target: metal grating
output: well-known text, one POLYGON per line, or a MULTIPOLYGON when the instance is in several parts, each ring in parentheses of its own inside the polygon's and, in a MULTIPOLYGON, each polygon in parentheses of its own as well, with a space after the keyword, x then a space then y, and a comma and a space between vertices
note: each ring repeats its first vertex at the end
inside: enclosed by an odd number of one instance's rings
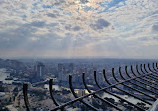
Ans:
MULTIPOLYGON (((105 68, 103 71, 103 76, 108 86, 104 87, 102 87, 98 84, 97 77, 97 73, 98 72, 94 71, 94 79, 96 84, 99 89, 93 92, 90 90, 85 81, 85 73, 82 74, 82 80, 85 88, 89 93, 89 94, 79 97, 77 95, 74 90, 72 83, 72 75, 69 75, 69 87, 71 91, 71 92, 75 98, 75 99, 70 101, 63 104, 59 104, 56 100, 53 95, 52 85, 53 79, 50 79, 49 84, 49 91, 51 98, 56 106, 55 108, 50 111, 62 110, 60 111, 67 110, 66 107, 67 106, 71 105, 76 102, 80 102, 87 106, 90 110, 98 111, 99 109, 85 101, 83 100, 86 98, 90 96, 94 96, 93 97, 98 99, 103 102, 116 109, 117 110, 121 111, 125 110, 123 109, 119 106, 107 100, 100 97, 98 93, 102 91, 111 95, 126 103, 131 106, 134 110, 138 111, 144 111, 148 110, 144 108, 139 105, 133 103, 122 97, 121 97, 107 89, 114 88, 132 97, 137 99, 142 102, 149 105, 150 106, 152 106, 153 103, 138 96, 132 93, 128 90, 118 87, 118 85, 123 85, 123 87, 127 87, 128 89, 133 90, 139 93, 144 96, 149 98, 154 102, 158 96, 158 86, 157 88, 158 82, 158 67, 157 63, 153 63, 151 69, 150 64, 144 64, 136 65, 135 69, 134 71, 134 67, 131 64, 130 69, 130 74, 127 66, 125 66, 125 72, 126 78, 122 73, 121 67, 119 67, 119 74, 121 78, 121 80, 117 78, 113 67, 112 70, 112 76, 116 82, 114 84, 110 83, 110 82, 107 77, 105 72, 105 68), (147 93, 145 92, 149 92, 153 95, 150 95, 147 93), (144 90, 140 90, 140 88, 142 89, 144 90), (134 86, 136 87, 131 87, 134 86)), ((23 84, 23 92, 26 109, 28 111, 30 111, 28 97, 28 86, 27 84, 23 84)))

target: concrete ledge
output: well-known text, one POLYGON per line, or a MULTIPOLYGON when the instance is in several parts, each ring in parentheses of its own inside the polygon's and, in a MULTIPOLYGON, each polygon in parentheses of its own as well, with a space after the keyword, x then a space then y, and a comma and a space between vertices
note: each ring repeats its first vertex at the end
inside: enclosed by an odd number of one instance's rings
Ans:
POLYGON ((148 111, 158 111, 158 99, 157 99, 152 106, 148 111))

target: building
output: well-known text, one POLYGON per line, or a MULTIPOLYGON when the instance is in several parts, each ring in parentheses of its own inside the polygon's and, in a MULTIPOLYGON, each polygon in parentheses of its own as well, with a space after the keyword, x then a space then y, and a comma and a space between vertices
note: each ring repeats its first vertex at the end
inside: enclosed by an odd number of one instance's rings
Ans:
POLYGON ((68 75, 65 67, 64 64, 60 64, 62 63, 58 64, 58 80, 60 83, 65 82, 69 81, 68 80, 68 75))
POLYGON ((102 72, 98 72, 96 75, 97 83, 98 81, 99 85, 102 85, 104 81, 103 75, 102 72))
POLYGON ((86 95, 85 90, 86 89, 79 89, 77 92, 77 93, 79 97, 82 96, 86 95))
POLYGON ((75 64, 71 63, 67 66, 69 66, 69 72, 71 72, 72 73, 74 69, 74 65, 75 64))
POLYGON ((45 72, 44 69, 45 69, 45 65, 44 64, 40 62, 36 62, 35 66, 34 67, 34 71, 36 75, 36 78, 39 80, 41 80, 45 72))
POLYGON ((59 63, 58 66, 58 72, 62 72, 65 68, 63 64, 59 63))
POLYGON ((58 81, 61 82, 67 82, 68 80, 68 76, 65 71, 61 72, 58 72, 58 81))

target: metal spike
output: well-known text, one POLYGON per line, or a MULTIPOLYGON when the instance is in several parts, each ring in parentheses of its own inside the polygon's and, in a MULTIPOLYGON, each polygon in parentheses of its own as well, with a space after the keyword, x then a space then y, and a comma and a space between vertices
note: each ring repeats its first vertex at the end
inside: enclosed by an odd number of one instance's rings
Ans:
MULTIPOLYGON (((143 75, 139 72, 138 68, 138 65, 137 64, 136 69, 138 74, 143 75)), ((146 76, 144 77, 151 80, 154 80, 149 77, 146 76)), ((142 67, 141 70, 143 73, 144 74, 146 74, 142 71, 142 67)), ((141 64, 140 67, 142 66, 141 64)), ((148 76, 150 76, 149 74, 148 76)), ((149 68, 150 68, 150 67, 149 66, 149 68)), ((153 71, 152 70, 152 72, 153 72, 153 71)), ((144 79, 143 78, 143 80, 144 80, 144 79)), ((146 80, 147 79, 145 79, 145 80, 146 80)))
MULTIPOLYGON (((124 90, 117 87, 116 88, 121 91, 122 91, 127 94, 136 98, 150 105, 153 105, 151 103, 140 98, 128 92, 127 92, 124 90)), ((114 67, 112 70, 112 74, 115 80, 119 82, 120 81, 116 79, 118 78, 115 77, 114 71, 114 67)), ((123 83, 124 82, 120 83, 123 84, 123 83)))
POLYGON ((121 69, 121 67, 119 67, 119 73, 122 79, 125 80, 126 80, 122 74, 121 69))
POLYGON ((120 81, 116 78, 114 71, 114 68, 112 68, 112 75, 114 79, 118 82, 120 81))
MULTIPOLYGON (((123 83, 122 85, 123 85, 127 87, 140 93, 143 94, 148 97, 152 98, 153 100, 157 100, 155 98, 139 90, 135 88, 129 86, 123 83)), ((119 69, 120 71, 119 72, 121 76, 122 79, 126 80, 122 75, 121 70, 121 66, 119 69)), ((130 80, 129 82, 131 83, 130 80)))
POLYGON ((142 68, 142 64, 140 64, 140 68, 142 73, 145 74, 145 73, 142 68))
POLYGON ((23 84, 23 90, 24 100, 26 108, 27 111, 30 111, 29 107, 28 94, 28 84, 23 84))
MULTIPOLYGON (((142 86, 133 82, 133 81, 128 81, 133 84, 134 84, 134 85, 139 87, 152 93, 158 95, 158 93, 150 90, 149 89, 145 88, 142 86)), ((134 78, 134 81, 136 81, 140 83, 140 81, 139 80, 135 80, 134 78)), ((127 71, 126 71, 126 74, 129 75, 127 71)), ((132 78, 130 76, 127 77, 132 78)), ((127 70, 127 68, 125 68, 126 70, 127 70)))
POLYGON ((155 77, 151 75, 148 75, 147 79, 148 78, 151 80, 158 82, 158 78, 155 77))
MULTIPOLYGON (((150 83, 153 84, 155 83, 153 83, 150 81, 143 78, 138 78, 142 80, 143 80, 143 82, 136 79, 133 79, 140 83, 148 86, 157 90, 158 90, 158 88, 144 82, 145 81, 150 83)), ((131 64, 131 69, 132 73, 135 77, 139 77, 134 73, 133 69, 133 66, 131 64)), ((148 64, 148 66, 149 66, 149 65, 148 64)), ((138 66, 137 65, 137 67, 138 67, 138 66)), ((145 76, 144 75, 144 77, 145 77, 145 76)), ((155 84, 155 85, 156 85, 157 84, 155 84)))
POLYGON ((153 76, 158 78, 158 74, 154 73, 152 73, 153 76))
MULTIPOLYGON (((72 85, 72 75, 69 75, 69 86, 72 93, 75 98, 79 98, 78 97, 75 92, 72 85)), ((97 109, 93 106, 85 102, 81 99, 80 101, 79 99, 79 101, 88 107, 96 111, 99 109, 97 109)))
POLYGON ((152 72, 153 72, 150 67, 150 64, 148 62, 148 69, 152 72))
MULTIPOLYGON (((95 94, 93 95, 96 99, 97 98, 111 106, 120 111, 123 111, 121 109, 114 104, 102 98, 95 94)), ((85 73, 83 73, 82 77, 83 83, 88 92, 91 93, 91 92, 88 87, 85 81, 85 73)), ((96 77, 96 71, 94 71, 94 77, 96 77)))
MULTIPOLYGON (((90 94, 85 95, 80 97, 77 96, 72 85, 72 77, 73 76, 69 75, 69 85, 71 92, 76 99, 72 100, 61 105, 57 103, 53 96, 52 87, 52 85, 53 79, 50 79, 49 84, 49 89, 51 97, 54 103, 57 107, 50 111, 55 111, 59 109, 62 110, 63 110, 63 108, 74 103, 75 102, 79 101, 88 107, 95 111, 99 110, 90 104, 86 103, 83 99, 90 96, 93 96, 110 105, 120 111, 122 110, 116 105, 100 97, 97 93, 101 91, 103 91, 120 99, 123 100, 133 106, 139 109, 140 110, 146 110, 141 108, 141 107, 134 104, 126 100, 107 90, 107 89, 111 88, 115 88, 127 94, 128 95, 133 97, 141 101, 150 105, 153 105, 149 102, 144 100, 139 97, 135 96, 135 95, 128 92, 116 86, 122 84, 123 85, 127 87, 153 99, 153 100, 157 100, 155 98, 135 88, 129 86, 124 83, 128 82, 139 87, 152 93, 157 95, 158 93, 145 88, 138 84, 135 84, 134 81, 136 81, 140 83, 148 86, 157 90, 158 90, 158 88, 155 87, 150 84, 152 84, 156 85, 156 83, 150 81, 152 80, 156 81, 158 80, 157 76, 158 77, 156 70, 157 67, 158 70, 157 64, 156 62, 156 68, 154 63, 152 69, 153 67, 152 71, 149 64, 148 63, 148 67, 151 72, 149 72, 146 70, 145 63, 144 66, 144 72, 141 63, 140 68, 141 72, 139 72, 138 67, 138 65, 136 65, 136 70, 139 75, 138 77, 134 72, 131 64, 131 68, 132 74, 136 77, 131 77, 128 72, 127 70, 127 66, 125 66, 125 74, 129 77, 125 78, 123 75, 121 71, 121 67, 119 67, 119 73, 123 81, 120 81, 116 76, 114 72, 114 68, 112 68, 112 75, 116 82, 115 84, 111 84, 108 79, 107 79, 105 74, 105 70, 103 70, 103 72, 104 78, 107 83, 109 86, 102 88, 98 83, 96 75, 96 71, 94 71, 94 79, 96 84, 99 89, 93 92, 92 92, 89 90, 85 81, 85 76, 84 72, 82 78, 83 79, 83 83, 85 87, 88 91, 90 94), (144 82, 140 81, 141 80, 144 80, 142 81, 144 82), (137 80, 139 78, 140 80, 137 80), (144 74, 141 74, 142 73, 144 74), (148 80, 149 79, 151 80, 148 80)), ((23 88, 24 100, 27 111, 29 111, 29 105, 27 92, 28 86, 27 84, 23 84, 23 88)))
POLYGON ((157 69, 156 71, 155 66, 153 62, 153 67, 154 71, 158 72, 157 71, 157 69))
POLYGON ((144 69, 146 73, 150 73, 146 70, 146 64, 144 64, 144 69))
POLYGON ((139 75, 141 75, 141 74, 138 69, 138 65, 136 65, 136 70, 139 75))
POLYGON ((138 76, 134 73, 133 69, 133 66, 131 64, 131 71, 134 76, 136 77, 138 76))
POLYGON ((131 77, 128 72, 127 70, 127 66, 125 66, 125 73, 130 79, 131 77))
POLYGON ((105 69, 103 71, 103 75, 106 82, 110 85, 112 84, 108 81, 108 80, 106 76, 105 69))
MULTIPOLYGON (((105 88, 103 91, 118 98, 126 102, 131 105, 132 105, 142 111, 146 111, 145 110, 138 106, 130 102, 123 98, 122 98, 119 96, 106 90, 105 88)), ((93 76, 95 77, 95 82, 98 87, 98 88, 102 89, 102 88, 98 83, 96 77, 97 76, 93 76)), ((104 78, 106 78, 105 71, 106 70, 103 70, 103 74, 104 78)), ((110 84, 109 83, 109 85, 110 85, 110 84)))
POLYGON ((55 99, 52 92, 53 92, 52 87, 53 83, 52 85, 53 79, 50 79, 49 84, 49 90, 51 98, 56 106, 60 106, 59 105, 55 99))

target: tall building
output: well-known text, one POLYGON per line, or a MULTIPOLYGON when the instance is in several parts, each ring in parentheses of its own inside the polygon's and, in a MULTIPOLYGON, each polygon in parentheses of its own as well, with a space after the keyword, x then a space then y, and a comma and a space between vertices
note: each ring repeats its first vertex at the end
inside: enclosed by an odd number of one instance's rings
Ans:
POLYGON ((43 74, 44 76, 44 71, 45 65, 44 64, 40 62, 36 62, 35 67, 34 65, 34 69, 37 79, 42 79, 43 74))
POLYGON ((70 63, 69 66, 69 72, 73 72, 74 68, 74 64, 72 63, 70 63))
POLYGON ((58 72, 58 81, 61 82, 67 82, 68 80, 68 76, 64 71, 62 72, 58 72))
POLYGON ((104 80, 103 77, 102 72, 98 72, 97 75, 97 80, 100 85, 102 85, 104 80))
POLYGON ((59 63, 58 66, 58 72, 62 72, 65 68, 63 64, 59 63))
POLYGON ((58 66, 58 81, 61 82, 67 82, 68 80, 68 75, 65 67, 64 64, 59 63, 58 66))

